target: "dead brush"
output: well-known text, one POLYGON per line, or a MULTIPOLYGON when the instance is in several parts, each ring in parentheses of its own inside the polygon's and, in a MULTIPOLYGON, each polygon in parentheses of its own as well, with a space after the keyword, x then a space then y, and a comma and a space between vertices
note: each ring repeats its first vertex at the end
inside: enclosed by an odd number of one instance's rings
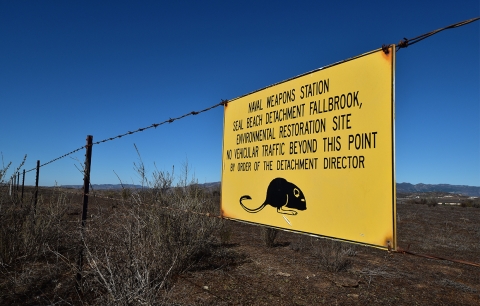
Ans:
POLYGON ((155 229, 151 227, 145 215, 152 211, 146 207, 141 210, 127 205, 115 210, 115 213, 108 218, 101 218, 96 222, 91 222, 86 233, 85 244, 87 266, 85 266, 82 286, 83 292, 92 295, 86 298, 96 304, 113 305, 154 304, 159 298, 161 291, 169 280, 170 270, 175 263, 175 258, 167 258, 157 241, 154 233, 155 229))
MULTIPOLYGON (((32 197, 25 197, 24 201, 20 201, 19 197, 10 196, 5 187, 0 189, 0 264, 5 265, 10 265, 14 263, 19 263, 18 258, 36 257, 45 252, 45 246, 48 244, 57 244, 60 238, 61 228, 61 222, 66 210, 66 196, 56 189, 54 189, 52 195, 48 199, 40 198, 35 208, 32 197)), ((4 185, 4 177, 7 170, 11 163, 6 166, 2 166, 0 170, 0 186, 4 185)), ((26 155, 16 171, 18 173, 20 169, 24 164, 26 160, 26 155)))
POLYGON ((21 203, 12 203, 5 205, 0 213, 0 274, 5 281, 0 283, 0 304, 4 303, 23 304, 24 299, 29 299, 32 291, 38 290, 46 283, 50 283, 49 278, 56 279, 62 273, 61 269, 62 263, 58 264, 55 260, 54 252, 56 252, 61 248, 65 251, 65 237, 69 234, 65 230, 65 225, 66 198, 62 193, 55 191, 49 198, 40 197, 35 211, 31 200, 21 203))
POLYGON ((113 305, 158 304, 164 299, 169 288, 173 286, 179 274, 193 267, 202 257, 212 253, 216 244, 213 234, 220 228, 221 222, 216 218, 212 218, 193 213, 218 213, 218 206, 212 194, 202 189, 195 180, 182 177, 176 187, 172 186, 173 174, 154 172, 153 181, 147 180, 145 168, 141 160, 135 166, 142 182, 143 189, 130 190, 130 196, 122 201, 108 216, 99 217, 97 221, 91 221, 87 227, 85 238, 86 262, 82 283, 83 292, 93 295, 88 298, 96 304, 113 305))
POLYGON ((339 272, 347 269, 351 266, 352 262, 351 257, 356 255, 356 251, 354 247, 346 243, 329 239, 312 239, 312 243, 314 256, 318 258, 320 266, 331 272, 339 272))
POLYGON ((261 234, 264 242, 267 247, 274 247, 275 245, 275 240, 278 234, 279 230, 273 228, 267 227, 262 227, 261 230, 261 234))

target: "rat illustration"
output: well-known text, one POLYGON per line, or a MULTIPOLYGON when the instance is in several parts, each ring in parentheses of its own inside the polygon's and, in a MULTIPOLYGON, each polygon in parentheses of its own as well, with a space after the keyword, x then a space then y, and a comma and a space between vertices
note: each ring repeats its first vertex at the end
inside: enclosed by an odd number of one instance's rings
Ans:
POLYGON ((247 208, 242 202, 244 200, 249 200, 253 199, 249 195, 245 195, 240 198, 240 204, 248 213, 256 213, 262 210, 267 204, 276 208, 278 213, 290 215, 296 215, 298 212, 294 210, 288 210, 283 208, 285 207, 300 210, 306 210, 306 200, 302 191, 294 184, 282 178, 275 178, 270 183, 267 189, 266 199, 263 204, 256 208, 252 209, 247 208))

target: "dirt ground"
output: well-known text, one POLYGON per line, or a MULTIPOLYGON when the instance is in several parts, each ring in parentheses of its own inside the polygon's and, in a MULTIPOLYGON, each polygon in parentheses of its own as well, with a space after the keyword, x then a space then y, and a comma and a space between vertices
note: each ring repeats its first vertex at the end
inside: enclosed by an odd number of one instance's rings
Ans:
MULTIPOLYGON (((266 247, 258 226, 232 222, 232 236, 229 244, 230 260, 215 268, 188 272, 179 279, 169 295, 169 301, 179 305, 348 305, 480 305, 480 268, 444 260, 429 259, 406 254, 394 253, 363 246, 352 246, 356 253, 348 258, 352 265, 340 272, 330 272, 318 262, 318 258, 310 247, 313 238, 288 232, 280 232, 273 248, 266 247)), ((480 209, 472 208, 403 204, 397 206, 398 226, 398 244, 405 249, 409 246, 412 252, 480 263, 480 209)))
MULTIPOLYGON (((289 232, 279 231, 273 247, 266 247, 260 226, 225 220, 224 244, 216 247, 214 252, 203 258, 187 272, 180 274, 158 305, 388 305, 480 305, 480 267, 444 260, 432 259, 399 253, 393 253, 369 247, 344 243, 333 243, 327 239, 320 239, 289 232), (339 255, 328 263, 324 258, 339 255)), ((415 253, 466 261, 480 264, 480 208, 445 205, 397 204, 397 240, 400 247, 415 253)), ((29 263, 29 271, 35 271, 35 264, 42 275, 0 272, 0 305, 90 305, 88 298, 79 296, 73 288, 73 275, 66 262, 58 259, 29 263), (29 283, 28 287, 12 287, 6 283, 29 283), (26 282, 30 278, 36 282, 26 282)), ((111 202, 97 200, 90 203, 89 212, 92 216, 112 206, 111 202)), ((77 224, 81 209, 76 206, 66 214, 77 224)), ((67 249, 64 254, 77 254, 67 249)), ((71 201, 78 203, 78 196, 71 201)))

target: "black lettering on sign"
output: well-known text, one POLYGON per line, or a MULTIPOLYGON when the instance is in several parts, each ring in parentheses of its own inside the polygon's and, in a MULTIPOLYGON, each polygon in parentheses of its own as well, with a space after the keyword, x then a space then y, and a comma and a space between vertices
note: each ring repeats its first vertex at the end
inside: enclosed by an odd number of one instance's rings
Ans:
POLYGON ((290 152, 289 150, 290 155, 294 154, 298 154, 315 153, 317 150, 317 140, 315 139, 309 139, 311 140, 295 141, 290 142, 290 152))
POLYGON ((356 150, 365 149, 376 148, 376 138, 377 132, 373 132, 369 133, 361 133, 353 135, 349 135, 348 147, 349 151, 353 146, 356 150))
POLYGON ((251 171, 251 162, 240 162, 238 163, 237 164, 237 171, 241 172, 242 171, 251 171))
POLYGON ((331 137, 327 137, 323 138, 324 146, 324 152, 337 151, 341 150, 341 144, 340 139, 341 141, 341 136, 333 136, 331 137))
POLYGON ((291 159, 277 160, 277 170, 304 170, 317 169, 317 164, 318 158, 308 158, 304 159, 291 159))
POLYGON ((269 108, 275 106, 274 97, 274 95, 270 95, 272 96, 267 97, 267 108, 269 108))
POLYGON ((272 123, 285 121, 291 119, 299 118, 304 116, 304 108, 305 104, 300 104, 302 105, 297 105, 290 107, 269 112, 266 113, 266 124, 270 124, 272 123))
POLYGON ((262 123, 263 115, 261 114, 259 115, 247 118, 247 128, 257 127, 258 126, 262 125, 262 123))
POLYGON ((265 129, 260 129, 260 130, 243 133, 237 134, 236 139, 236 144, 248 143, 260 141, 265 141, 273 139, 275 139, 274 132, 274 128, 269 128, 265 129))
POLYGON ((365 168, 364 162, 366 157, 362 156, 339 156, 337 157, 328 157, 324 158, 324 169, 354 169, 365 168))
POLYGON ((285 144, 283 143, 272 143, 274 144, 266 145, 262 145, 262 149, 263 155, 261 156, 271 156, 284 155, 284 151, 283 148, 285 144))
POLYGON ((261 110, 263 110, 262 105, 262 100, 260 99, 249 103, 248 112, 249 113, 261 110))
POLYGON ((345 95, 346 94, 343 94, 339 96, 329 97, 328 102, 328 111, 341 110, 348 108, 357 107, 361 108, 361 104, 358 99, 359 90, 358 92, 349 93, 345 95))
POLYGON ((243 120, 237 120, 233 122, 233 131, 243 130, 242 121, 243 120))
POLYGON ((258 157, 258 146, 251 146, 253 147, 249 147, 239 148, 235 149, 235 158, 237 159, 250 158, 254 158, 258 157))
POLYGON ((336 116, 333 117, 333 128, 332 126, 333 131, 341 130, 346 129, 351 129, 350 122, 350 118, 351 114, 342 115, 336 116))
POLYGON ((319 114, 338 110, 342 110, 347 108, 358 107, 361 109, 362 103, 360 103, 358 99, 359 91, 355 92, 351 92, 347 94, 343 94, 338 96, 329 97, 328 100, 326 98, 313 101, 310 102, 310 115, 319 114))
POLYGON ((264 170, 273 170, 273 161, 265 161, 263 162, 264 164, 264 170))
POLYGON ((326 131, 325 119, 317 119, 315 120, 311 120, 303 122, 289 124, 280 126, 279 133, 279 138, 283 138, 300 136, 312 134, 317 134, 326 131))
POLYGON ((268 108, 280 105, 280 104, 284 104, 295 101, 295 89, 290 90, 278 93, 276 95, 272 95, 269 97, 267 97, 267 108, 268 108))
POLYGON ((301 91, 300 98, 302 99, 317 95, 319 95, 325 93, 329 91, 329 79, 325 79, 327 80, 321 80, 317 82, 312 83, 301 86, 301 91))

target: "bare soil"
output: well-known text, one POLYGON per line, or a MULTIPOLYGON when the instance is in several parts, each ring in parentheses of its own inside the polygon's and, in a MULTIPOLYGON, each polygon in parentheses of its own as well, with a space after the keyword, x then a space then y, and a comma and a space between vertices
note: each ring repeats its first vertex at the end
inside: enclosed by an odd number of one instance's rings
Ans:
MULTIPOLYGON (((480 305, 480 267, 448 261, 390 252, 365 246, 349 244, 343 245, 349 252, 339 259, 348 263, 345 268, 335 271, 321 263, 321 247, 328 247, 326 240, 293 233, 280 231, 273 247, 267 247, 259 226, 226 220, 226 232, 218 235, 218 244, 211 253, 203 255, 188 271, 178 276, 158 304, 175 305, 404 305, 480 305)), ((480 208, 443 205, 397 204, 397 240, 400 247, 419 254, 426 254, 480 264, 480 208)), ((4 266, 0 274, 0 305, 82 305, 94 303, 88 293, 82 293, 75 290, 75 275, 72 269, 77 253, 76 245, 59 246, 57 256, 47 255, 17 267, 18 273, 4 266)), ((115 208, 113 201, 96 199, 89 204, 89 217, 95 217, 115 208)), ((78 224, 81 208, 77 205, 66 212, 73 231, 78 231, 78 224)), ((79 197, 74 197, 72 202, 79 203, 79 197)), ((68 237, 78 237, 77 233, 68 237)))
MULTIPOLYGON (((233 222, 231 243, 228 250, 235 253, 234 263, 215 268, 184 273, 170 293, 170 300, 181 305, 342 305, 480 305, 480 268, 443 260, 430 259, 399 253, 393 253, 365 246, 355 246, 356 254, 348 258, 352 263, 345 271, 330 272, 318 263, 318 259, 309 247, 311 237, 287 232, 280 232, 274 248, 266 248, 258 226, 233 222)), ((398 244, 405 249, 410 245, 410 251, 421 254, 427 254, 480 263, 480 209, 442 206, 431 207, 415 204, 402 204, 397 207, 398 219, 398 244)))

